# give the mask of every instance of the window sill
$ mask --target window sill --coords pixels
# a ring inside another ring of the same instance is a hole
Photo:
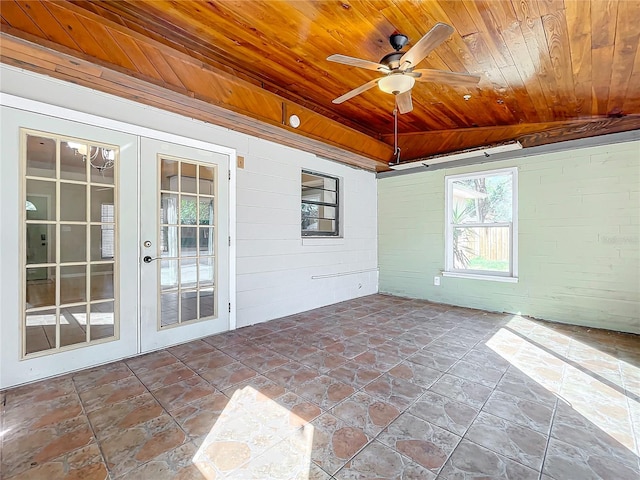
[[[302,245],[309,245],[313,246],[318,245],[341,245],[345,243],[344,237],[338,237],[320,236],[314,237],[310,236],[302,237]]]
[[[518,277],[500,276],[496,275],[476,274],[467,273],[451,272],[442,272],[442,276],[446,277],[459,278],[473,279],[491,281],[507,283],[518,283]]]

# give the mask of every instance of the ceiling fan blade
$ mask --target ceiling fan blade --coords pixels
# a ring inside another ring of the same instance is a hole
[[[387,67],[383,65],[378,63],[356,58],[338,54],[335,54],[328,57],[327,56],[327,60],[334,62],[371,70],[384,72],[385,73],[389,73],[390,71]]]
[[[343,103],[343,102],[352,98],[359,94],[364,92],[377,85],[377,84],[380,79],[381,78],[377,78],[366,83],[356,88],[333,100],[332,103],[337,104]]]
[[[434,49],[447,39],[454,31],[453,27],[439,22],[406,52],[401,58],[399,62],[402,70],[415,67],[422,60]]]
[[[470,74],[428,69],[419,69],[412,72],[422,74],[416,78],[416,81],[421,82],[434,82],[443,83],[451,85],[468,86],[475,86],[480,80],[482,77]]]
[[[403,114],[411,112],[413,109],[411,93],[411,89],[403,93],[399,94],[395,96],[397,106],[400,113]]]

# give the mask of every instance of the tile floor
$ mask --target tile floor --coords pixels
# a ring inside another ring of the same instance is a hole
[[[640,478],[640,337],[542,322],[511,315],[497,314],[381,295],[373,295],[188,343],[132,359],[2,392],[1,479],[72,479],[352,479],[594,479],[619,480]]]

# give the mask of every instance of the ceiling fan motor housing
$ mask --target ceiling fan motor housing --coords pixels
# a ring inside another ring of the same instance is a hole
[[[400,65],[400,60],[404,54],[401,52],[393,52],[386,55],[381,59],[379,63],[386,66],[391,70],[397,69]]]

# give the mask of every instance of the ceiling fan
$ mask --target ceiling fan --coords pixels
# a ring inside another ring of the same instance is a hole
[[[333,104],[340,104],[372,88],[377,85],[383,92],[395,95],[396,103],[401,114],[411,112],[413,108],[411,94],[411,90],[416,82],[439,82],[451,85],[472,86],[480,82],[480,77],[471,74],[451,72],[432,69],[415,69],[418,63],[422,61],[427,55],[448,38],[455,31],[451,26],[439,22],[406,52],[399,52],[408,42],[408,36],[396,32],[390,36],[389,41],[395,51],[384,56],[379,63],[338,54],[330,55],[327,60],[334,62],[381,72],[384,76],[370,81],[333,100]]]

